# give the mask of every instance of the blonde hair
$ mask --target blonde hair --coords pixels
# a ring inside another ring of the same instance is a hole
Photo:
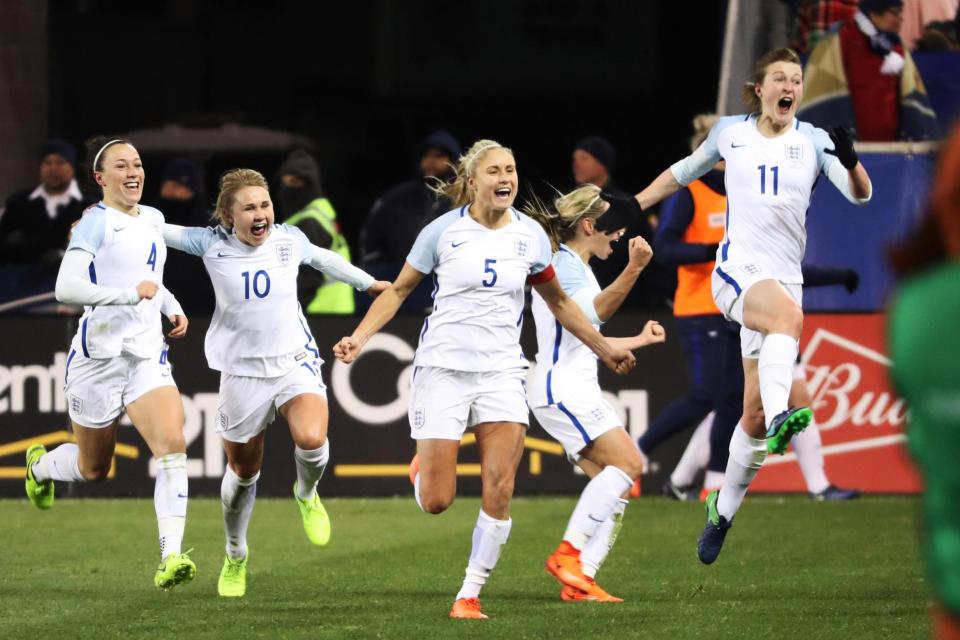
[[[710,131],[719,119],[719,116],[713,113],[703,113],[695,116],[692,121],[693,133],[689,140],[691,151],[696,150],[708,136]]]
[[[234,203],[237,192],[241,189],[247,187],[261,187],[269,191],[268,183],[262,174],[256,170],[245,168],[231,169],[220,176],[219,183],[219,191],[212,219],[219,222],[225,229],[231,229],[233,225],[227,213]]]
[[[606,202],[602,197],[600,188],[592,184],[585,184],[566,194],[561,194],[553,200],[552,212],[536,195],[524,204],[523,211],[542,226],[550,239],[553,251],[557,251],[560,244],[567,241],[575,236],[579,221],[584,218],[596,219],[607,210]]]
[[[453,177],[448,182],[435,178],[429,181],[428,186],[440,197],[448,197],[456,208],[472,202],[472,195],[467,183],[467,179],[474,176],[478,162],[490,151],[494,149],[501,149],[513,156],[512,150],[493,140],[483,139],[476,141],[465,153],[460,156],[455,167],[453,167]]]
[[[777,62],[787,62],[802,65],[798,54],[791,48],[779,48],[766,53],[755,62],[753,73],[749,80],[745,83],[742,93],[742,99],[751,112],[759,112],[763,109],[760,98],[756,95],[755,88],[763,83],[769,66]]]

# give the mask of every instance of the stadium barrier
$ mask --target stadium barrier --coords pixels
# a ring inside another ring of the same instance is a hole
[[[882,492],[915,492],[920,486],[903,451],[904,405],[888,388],[882,315],[808,315],[802,349],[817,416],[822,428],[827,471],[835,483]],[[410,492],[406,466],[415,449],[407,423],[408,383],[421,320],[399,317],[370,342],[359,360],[349,367],[336,362],[329,351],[334,343],[354,328],[354,318],[312,318],[311,326],[325,361],[322,374],[328,386],[332,459],[322,483],[323,495],[389,495]],[[23,495],[23,455],[28,444],[38,440],[50,447],[70,439],[63,386],[68,346],[76,327],[75,317],[0,317],[0,332],[7,337],[0,360],[0,496]],[[216,431],[218,375],[207,368],[203,354],[203,337],[209,320],[192,319],[188,338],[171,344],[170,357],[183,398],[192,495],[217,495],[225,463],[220,439]],[[688,378],[678,339],[668,339],[667,343],[638,351],[638,367],[624,378],[601,369],[601,385],[635,437],[646,429],[649,419],[687,388]],[[534,423],[529,431],[517,481],[517,494],[577,493],[585,479],[574,472],[558,444]],[[64,487],[66,495],[150,496],[156,466],[141,438],[128,423],[120,429],[111,479],[103,483]],[[292,441],[282,417],[269,428],[260,489],[261,495],[288,495],[295,478]],[[756,480],[755,489],[782,492],[805,490],[795,460],[790,455],[771,460]],[[658,490],[678,459],[688,438],[679,436],[658,449],[643,485],[646,492]],[[480,493],[475,442],[468,435],[461,446],[459,491],[464,494]],[[604,325],[608,335],[628,335],[639,331],[648,316],[623,315]],[[534,353],[533,331],[524,331],[526,354]],[[661,316],[669,338],[676,335],[671,316]]]

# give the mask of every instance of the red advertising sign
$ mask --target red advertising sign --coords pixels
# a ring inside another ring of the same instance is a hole
[[[827,477],[836,485],[872,492],[919,492],[922,484],[905,448],[906,405],[891,389],[888,376],[890,361],[886,355],[885,314],[836,315],[830,314],[806,314],[801,342],[801,360],[812,401],[816,426],[820,429]],[[806,487],[792,451],[783,456],[770,455],[751,487],[751,491],[782,492],[806,491]]]

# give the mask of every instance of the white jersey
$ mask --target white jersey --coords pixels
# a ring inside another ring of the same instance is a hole
[[[83,216],[73,231],[67,250],[83,250],[94,256],[89,271],[90,282],[101,286],[122,289],[135,288],[141,281],[152,281],[161,286],[166,253],[161,231],[165,220],[161,212],[149,206],[139,205],[139,215],[133,216],[111,208],[101,202]],[[120,305],[86,306],[72,344],[72,349],[88,358],[103,359],[125,354],[141,358],[152,358],[161,352],[164,344],[161,321],[161,308],[165,297],[159,294],[150,299],[142,299],[136,304]]]
[[[532,310],[537,332],[538,351],[535,369],[527,391],[528,404],[533,408],[556,404],[593,386],[599,390],[598,373],[598,358],[581,340],[563,328],[540,295],[534,290],[532,298]],[[594,301],[601,288],[591,268],[566,245],[560,245],[558,252],[553,256],[552,263],[562,289],[575,302],[598,330],[601,323],[595,308]]]
[[[826,174],[848,199],[855,201],[849,192],[847,172],[835,157],[824,152],[833,145],[826,131],[795,119],[792,126],[776,138],[767,138],[758,131],[756,115],[722,117],[713,127],[704,143],[691,155],[673,165],[671,171],[678,182],[685,186],[705,173],[721,159],[726,161],[725,179],[727,203],[725,236],[717,252],[716,262],[719,269],[727,261],[739,263],[759,262],[765,271],[783,283],[802,283],[801,265],[806,243],[805,219],[813,189],[821,172]]]
[[[181,238],[183,251],[202,257],[215,291],[216,307],[205,340],[205,353],[209,367],[231,375],[264,378],[280,377],[305,361],[322,360],[297,299],[297,276],[300,263],[309,262],[312,244],[296,226],[273,225],[265,243],[256,247],[245,244],[223,227],[185,228]]]
[[[550,266],[551,252],[550,242],[541,226],[527,216],[513,209],[505,213],[512,218],[506,226],[492,230],[472,220],[465,206],[444,214],[426,226],[419,234],[407,258],[408,264],[424,274],[434,272],[433,311],[425,320],[415,358],[415,366],[428,366],[472,372],[484,372],[529,366],[519,346],[526,280],[529,276],[539,274]]]

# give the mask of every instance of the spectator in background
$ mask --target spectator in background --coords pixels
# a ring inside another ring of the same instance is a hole
[[[801,0],[797,9],[796,24],[796,33],[791,47],[803,58],[809,55],[813,48],[839,24],[847,21],[853,17],[857,10],[859,0]]]
[[[630,238],[639,235],[649,242],[653,241],[654,225],[640,209],[632,195],[622,189],[614,183],[611,174],[615,164],[617,153],[612,143],[604,137],[592,135],[583,138],[576,144],[572,156],[572,174],[577,185],[592,184],[602,188],[604,199],[610,203],[611,218],[618,217],[631,220],[623,236]],[[676,283],[671,270],[654,261],[647,266],[623,304],[623,308],[666,309]],[[620,242],[613,244],[613,252],[607,260],[592,259],[590,264],[602,289],[608,287],[628,265],[629,254],[627,243]]]
[[[351,258],[349,247],[336,219],[336,213],[330,201],[324,196],[319,167],[314,157],[304,150],[295,150],[286,159],[278,171],[279,183],[278,197],[283,215],[287,216],[283,223],[296,226],[304,233],[313,245],[335,252],[349,262]],[[306,314],[352,314],[355,310],[354,294],[350,285],[327,277],[324,273],[302,266],[298,282],[298,298]]]
[[[210,226],[210,216],[205,203],[202,168],[189,158],[172,158],[164,167],[157,206],[163,212],[166,223],[184,226]],[[168,287],[177,293],[178,298],[187,316],[211,317],[214,309],[214,291],[202,263],[179,250],[167,254],[164,277]]]
[[[960,511],[957,507],[957,497],[960,492],[960,411],[960,341],[955,339],[957,317],[960,312],[960,128],[955,128],[943,147],[926,214],[916,230],[893,254],[894,269],[902,280],[892,301],[888,316],[888,335],[892,382],[910,407],[907,435],[910,451],[917,463],[925,486],[922,504],[923,531],[922,548],[928,582],[939,604],[934,611],[934,639],[960,638]]]
[[[925,140],[939,138],[940,130],[921,78],[908,52],[903,49],[898,32],[902,23],[903,0],[861,0],[858,11],[833,34],[823,39],[813,50],[804,72],[805,102],[799,109],[798,117],[820,127],[841,124],[851,129],[859,141]]]
[[[904,47],[911,51],[918,51],[918,42],[925,34],[929,23],[941,23],[954,20],[958,12],[958,0],[904,0],[902,24],[899,29],[899,35],[903,42]]]
[[[419,174],[417,178],[394,186],[375,201],[367,217],[360,234],[360,260],[362,264],[384,263],[396,266],[395,273],[402,266],[421,228],[436,217],[452,208],[450,201],[445,198],[438,198],[428,186],[427,181],[435,179],[445,182],[452,176],[452,166],[460,154],[460,143],[454,136],[445,130],[437,130],[426,136],[420,144]]]
[[[46,265],[57,266],[65,251],[71,223],[79,219],[84,209],[95,200],[82,194],[75,178],[77,151],[71,144],[59,139],[50,139],[41,147],[39,161],[40,185],[32,189],[28,188],[15,193],[8,198],[0,222],[0,261],[13,263],[40,262]]]

